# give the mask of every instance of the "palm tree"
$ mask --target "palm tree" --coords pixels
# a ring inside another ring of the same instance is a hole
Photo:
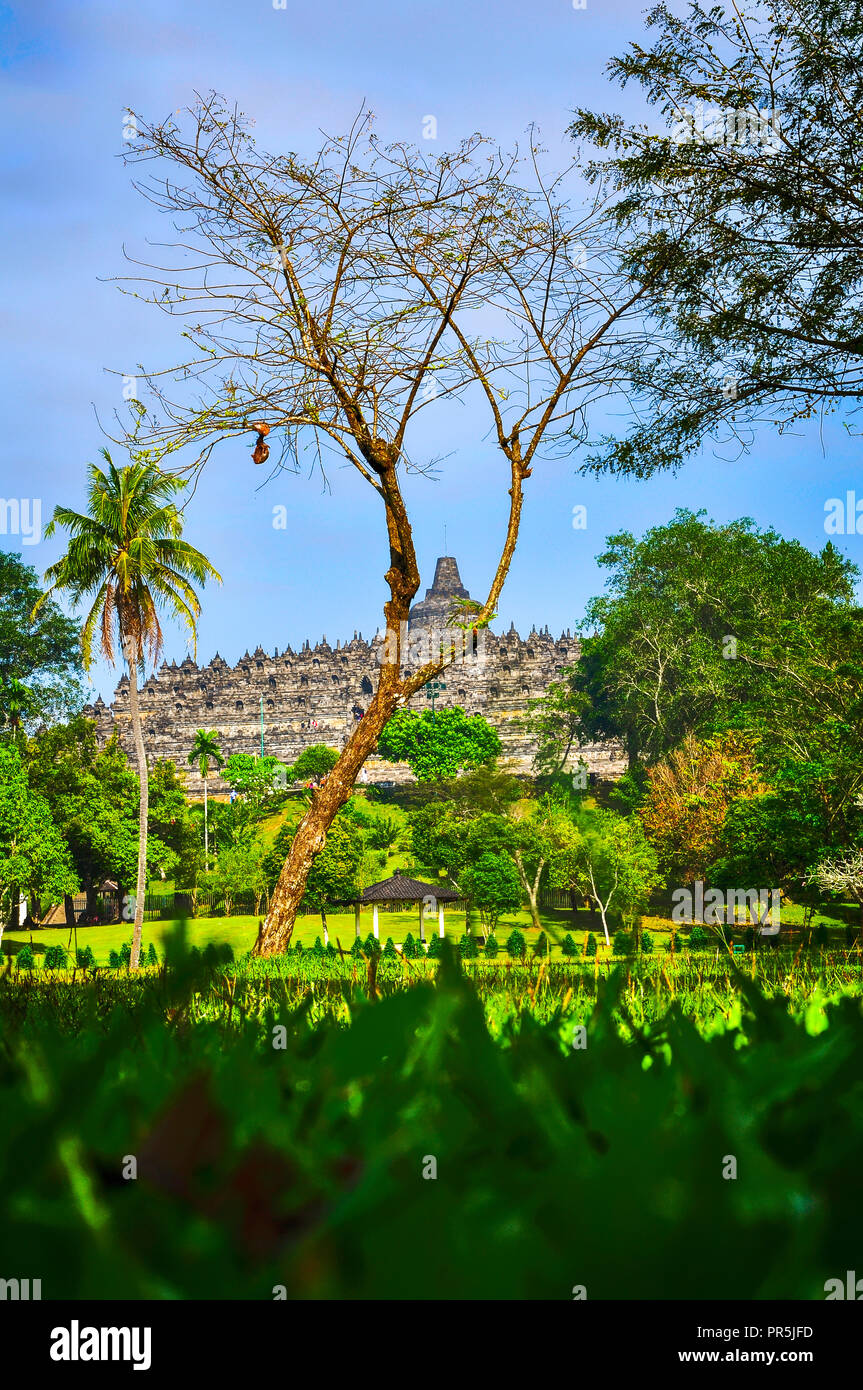
[[[204,821],[205,859],[206,867],[209,868],[208,831],[208,776],[211,762],[218,770],[224,763],[217,730],[196,729],[192,747],[188,757],[189,765],[197,762],[204,785]]]
[[[15,742],[20,746],[24,742],[23,719],[34,712],[35,702],[31,691],[20,681],[14,677],[4,680],[0,674],[0,723],[7,725]]]
[[[155,666],[164,641],[157,611],[162,608],[186,627],[194,647],[200,604],[193,582],[203,585],[208,578],[221,578],[203,554],[182,540],[183,518],[174,500],[185,488],[185,482],[142,461],[117,469],[106,449],[101,451],[108,470],[89,464],[88,508],[86,515],[58,506],[44,535],[52,536],[58,524],[71,533],[66,554],[46,571],[45,582],[50,586],[35,605],[34,612],[56,591],[67,591],[73,603],[93,598],[81,632],[83,665],[88,671],[93,661],[97,631],[99,648],[108,661],[114,661],[114,645],[117,638],[128,669],[131,719],[140,784],[139,844],[131,968],[138,968],[146,886],[148,776],[138,700],[138,675],[143,673],[147,658]]]

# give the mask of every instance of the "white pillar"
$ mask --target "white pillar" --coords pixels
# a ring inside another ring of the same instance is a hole
[[[423,944],[426,941],[424,923],[424,906],[421,901],[419,909],[419,922],[420,940]]]
[[[355,905],[355,934],[358,939],[360,936],[360,905],[358,901]]]
[[[444,920],[444,907],[442,902],[439,903],[438,912],[439,935],[442,939],[445,935]]]
[[[376,939],[379,939],[378,907],[376,903],[373,907],[373,934]]]

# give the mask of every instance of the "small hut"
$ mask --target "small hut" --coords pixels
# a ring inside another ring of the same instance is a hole
[[[404,910],[407,904],[418,906],[420,940],[425,941],[425,917],[427,913],[436,909],[440,937],[445,936],[444,904],[459,901],[459,893],[439,885],[412,879],[396,871],[390,878],[367,887],[359,897],[354,900],[356,935],[360,937],[360,915],[362,906],[371,906],[373,910],[373,936],[379,939],[379,906],[394,910]]]

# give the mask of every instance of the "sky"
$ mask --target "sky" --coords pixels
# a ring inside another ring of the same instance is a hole
[[[221,91],[254,119],[260,146],[311,153],[324,131],[343,132],[364,107],[375,111],[380,137],[421,142],[425,117],[435,115],[440,151],[478,129],[507,147],[538,125],[550,165],[566,165],[574,153],[566,129],[577,105],[643,118],[639,95],[608,82],[607,60],[645,36],[642,5],[626,0],[590,0],[579,10],[568,0],[451,0],[288,1],[272,0],[152,0],[136,5],[107,0],[43,0],[10,5],[0,2],[0,110],[5,136],[0,153],[3,258],[0,497],[39,505],[43,526],[56,505],[83,506],[86,463],[97,460],[114,412],[122,407],[122,376],[140,363],[163,369],[181,359],[180,324],[119,290],[113,278],[127,273],[126,256],[146,256],[149,243],[170,240],[170,226],[132,187],[133,170],[123,163],[125,109],[158,119],[190,104],[195,91]],[[186,512],[186,538],[206,553],[224,580],[205,591],[197,655],[203,665],[218,651],[231,663],[260,644],[265,650],[371,634],[381,625],[387,557],[382,521],[369,490],[346,468],[331,469],[326,492],[318,475],[281,475],[265,486],[250,458],[252,439],[227,443],[215,453]],[[572,629],[605,577],[595,561],[608,534],[666,523],[677,507],[704,508],[717,522],[745,515],[819,550],[825,542],[825,502],[853,489],[863,498],[858,446],[835,418],[781,437],[765,428],[746,457],[707,449],[677,475],[644,480],[580,477],[577,457],[538,464],[528,484],[520,539],[494,627]],[[445,543],[473,595],[487,591],[503,537],[507,485],[479,412],[467,406],[419,448],[448,454],[436,479],[413,477],[406,486],[425,591]],[[60,554],[60,542],[10,534],[7,521],[0,548],[15,550],[41,573]],[[120,673],[100,664],[92,673],[92,693],[109,699]],[[166,657],[182,661],[188,646],[180,630],[166,629]],[[831,537],[856,563],[863,564],[863,535]],[[587,528],[573,529],[573,508],[587,507]],[[273,508],[287,507],[288,527],[274,529]]]

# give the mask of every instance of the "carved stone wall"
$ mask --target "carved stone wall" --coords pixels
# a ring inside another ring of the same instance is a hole
[[[187,757],[197,728],[215,729],[219,732],[223,754],[260,752],[262,708],[265,753],[291,764],[306,747],[320,742],[341,749],[374,693],[385,638],[380,633],[368,642],[357,632],[349,642],[331,647],[325,637],[313,647],[306,641],[300,651],[247,652],[233,668],[217,654],[202,668],[191,659],[163,664],[139,692],[147,762],[169,757],[186,770],[190,793],[201,793],[202,783],[197,768],[187,767]],[[519,773],[533,772],[534,743],[519,725],[530,699],[540,697],[564,667],[577,660],[578,644],[567,631],[555,640],[546,628],[522,638],[513,627],[503,635],[484,630],[470,638],[456,633],[457,659],[439,677],[444,683],[435,707],[461,706],[469,714],[481,714],[498,730],[505,757]],[[404,669],[409,670],[426,660],[443,635],[448,646],[453,639],[443,626],[454,598],[466,598],[454,558],[439,558],[434,583],[411,612]],[[96,720],[98,737],[104,742],[116,727],[125,750],[134,758],[130,726],[128,677],[122,676],[110,707],[99,699],[84,712]],[[618,746],[596,744],[573,752],[572,765],[582,756],[591,771],[603,778],[619,776],[626,766],[623,751]],[[412,781],[408,766],[369,758],[360,779],[370,783]],[[412,709],[430,707],[422,691],[410,701]],[[209,788],[217,794],[227,787],[212,773]]]

